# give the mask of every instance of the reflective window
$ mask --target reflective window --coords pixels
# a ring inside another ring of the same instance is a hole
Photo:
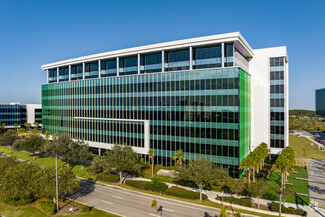
[[[141,74],[144,73],[161,72],[162,70],[162,58],[161,53],[154,53],[156,54],[141,55],[140,58],[140,72]]]
[[[270,92],[272,93],[276,93],[274,94],[279,93],[284,93],[284,85],[270,85]]]
[[[224,61],[225,67],[233,66],[233,49],[234,51],[233,43],[227,44],[225,42],[224,47]]]
[[[271,107],[284,107],[284,99],[283,98],[281,99],[271,99]]]
[[[189,49],[185,49],[187,50],[170,51],[166,51],[165,54],[165,70],[168,71],[184,70],[188,70],[189,68],[190,63],[189,60]]]
[[[105,60],[101,61],[101,77],[105,77],[116,76],[117,74],[117,61],[116,59],[112,59],[110,60]]]
[[[97,62],[86,63],[85,66],[85,79],[94,78],[98,78],[98,62],[96,61]]]
[[[72,65],[71,68],[71,80],[78,80],[83,79],[83,68],[82,64],[77,64],[79,65]]]
[[[205,47],[193,48],[193,68],[195,69],[206,68],[221,67],[221,45],[215,45],[217,46],[209,47]]]
[[[60,67],[59,70],[59,82],[68,81],[69,79],[69,67]]]
[[[52,83],[57,82],[57,69],[56,68],[54,69],[50,69],[48,70],[49,74],[49,78],[48,79],[49,83]]]
[[[138,72],[138,60],[137,56],[133,56],[131,57],[120,58],[119,61],[119,75],[126,75],[137,74]]]

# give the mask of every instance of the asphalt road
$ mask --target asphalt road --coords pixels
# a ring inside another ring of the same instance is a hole
[[[81,190],[70,198],[87,205],[123,216],[132,217],[145,217],[156,216],[156,210],[150,207],[151,203],[154,198],[157,200],[158,206],[160,211],[158,216],[167,217],[216,217],[218,213],[217,209],[202,206],[168,199],[156,198],[152,195],[145,194],[102,184],[81,180]]]

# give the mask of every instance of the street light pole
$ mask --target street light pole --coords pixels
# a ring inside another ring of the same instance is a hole
[[[58,170],[57,166],[58,168],[57,163],[57,153],[56,155],[56,197],[57,205],[56,203],[57,207],[57,211],[59,211],[59,207],[58,194]]]
[[[279,203],[279,217],[281,217],[281,201],[282,187],[282,175],[281,173],[280,184],[280,191],[278,192],[280,196]]]

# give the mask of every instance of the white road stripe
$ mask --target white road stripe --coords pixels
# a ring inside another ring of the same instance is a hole
[[[162,208],[163,211],[175,212],[174,211],[166,208]]]
[[[112,203],[107,201],[101,200],[101,202],[106,203],[112,205],[114,204]]]
[[[112,197],[122,200],[123,200],[123,198],[116,196],[112,195]]]
[[[170,202],[166,200],[159,199],[159,201],[162,201],[160,202],[171,204],[175,206],[185,207],[186,208],[193,209],[201,211],[208,211],[212,213],[218,214],[220,212],[216,211],[212,211],[209,206],[205,209],[200,208],[191,206],[184,205],[175,203],[176,202]],[[107,189],[121,193],[132,195],[138,197],[144,198],[147,199],[152,200],[154,196],[152,197],[143,196],[139,194],[136,194],[124,191],[119,189],[115,189],[107,187],[103,187],[106,188],[107,188]]]

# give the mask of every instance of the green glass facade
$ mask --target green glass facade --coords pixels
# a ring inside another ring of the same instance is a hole
[[[195,70],[110,77],[57,83],[43,84],[42,89],[42,116],[43,130],[55,134],[66,133],[74,138],[92,142],[107,144],[125,144],[135,147],[143,148],[145,139],[144,121],[149,121],[150,131],[150,148],[156,150],[156,164],[169,165],[174,164],[172,157],[177,149],[182,149],[186,159],[195,159],[203,157],[221,165],[227,166],[234,177],[239,177],[238,164],[249,154],[251,121],[250,94],[250,75],[238,67],[230,67],[205,70]]]

